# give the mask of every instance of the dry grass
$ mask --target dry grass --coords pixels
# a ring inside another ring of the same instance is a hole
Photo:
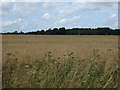
[[[50,51],[57,57],[63,56],[62,55],[70,52],[74,52],[77,57],[84,58],[90,58],[92,53],[93,49],[99,49],[103,56],[100,58],[107,56],[107,50],[111,49],[112,57],[117,57],[118,53],[117,49],[118,45],[118,36],[78,36],[80,35],[76,36],[56,36],[58,35],[54,36],[38,36],[30,35],[32,36],[26,35],[27,36],[17,35],[8,35],[4,36],[3,37],[3,59],[7,52],[8,53],[14,54],[19,58],[24,57],[41,58],[46,52]]]
[[[43,88],[50,87],[56,87],[60,88],[65,87],[65,88],[76,87],[84,87],[88,88],[93,87],[99,87],[103,88],[110,87],[116,88],[117,86],[117,74],[116,74],[118,66],[117,67],[118,55],[118,36],[81,36],[77,35],[73,36],[69,35],[64,36],[60,35],[60,36],[56,35],[52,36],[46,35],[40,36],[39,34],[38,36],[32,35],[3,35],[3,74],[7,76],[3,76],[3,87],[45,87]],[[94,82],[93,81],[93,80],[98,80]],[[60,64],[56,64],[56,62],[58,63]],[[55,68],[58,67],[57,69]],[[37,84],[32,84],[35,83]]]

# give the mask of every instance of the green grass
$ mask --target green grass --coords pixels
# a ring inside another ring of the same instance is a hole
[[[115,57],[115,59],[105,58],[105,60],[101,61],[99,59],[100,55],[99,54],[99,50],[93,50],[93,55],[90,60],[80,59],[81,58],[76,58],[73,52],[70,53],[66,55],[62,55],[64,56],[59,58],[54,58],[51,52],[46,53],[44,59],[42,60],[33,60],[29,62],[24,62],[20,63],[20,60],[17,59],[13,57],[9,54],[7,56],[7,61],[3,63],[3,88],[117,88],[118,86],[118,61]]]

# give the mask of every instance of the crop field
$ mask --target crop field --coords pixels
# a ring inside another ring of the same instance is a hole
[[[2,38],[2,67],[3,71],[2,73],[3,77],[2,84],[3,88],[117,88],[118,86],[118,78],[119,80],[118,73],[118,36],[106,35],[3,35]]]

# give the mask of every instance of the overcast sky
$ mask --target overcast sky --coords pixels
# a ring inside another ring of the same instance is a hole
[[[118,3],[116,2],[75,2],[62,2],[64,3],[58,2],[6,2],[2,3],[2,15],[1,13],[2,19],[2,28],[3,32],[10,31],[30,31],[53,28],[58,27],[62,27],[71,28],[75,27],[79,28],[88,27],[94,28],[99,27],[105,27],[118,28]]]

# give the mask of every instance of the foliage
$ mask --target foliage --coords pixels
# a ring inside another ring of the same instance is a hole
[[[60,27],[62,28],[56,28],[45,30],[40,30],[31,32],[23,33],[22,31],[18,33],[17,31],[13,32],[2,33],[5,34],[24,34],[39,35],[120,35],[120,29],[111,29],[107,27],[102,28],[98,27],[100,28],[93,28],[95,29],[89,28],[77,28],[67,29],[64,27]]]

